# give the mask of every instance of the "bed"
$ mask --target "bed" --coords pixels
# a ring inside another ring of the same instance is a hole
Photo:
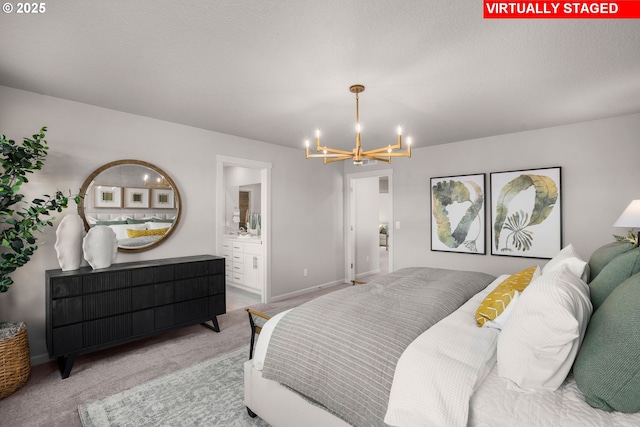
[[[520,272],[493,277],[483,273],[425,268],[402,269],[362,286],[353,286],[321,297],[273,317],[263,326],[253,358],[244,364],[245,404],[250,411],[275,427],[298,426],[543,426],[631,426],[640,424],[640,316],[637,309],[640,296],[640,249],[618,241],[598,249],[587,264],[570,244],[542,268],[534,265]],[[503,307],[493,313],[497,303]]]
[[[118,241],[118,247],[128,249],[135,249],[148,246],[163,238],[173,225],[175,220],[175,213],[151,212],[138,213],[136,212],[118,212],[117,214],[109,213],[88,212],[86,216],[87,222],[90,227],[98,225],[102,225],[110,227],[114,232]]]

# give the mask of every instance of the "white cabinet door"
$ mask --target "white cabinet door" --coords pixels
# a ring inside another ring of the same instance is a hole
[[[244,256],[244,286],[257,290],[260,290],[262,265],[262,255],[246,254]]]

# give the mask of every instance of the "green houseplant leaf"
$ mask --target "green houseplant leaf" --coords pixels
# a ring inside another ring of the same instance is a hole
[[[533,186],[535,189],[534,207],[527,223],[523,224],[520,217],[515,217],[511,224],[512,231],[517,222],[517,228],[521,233],[527,227],[542,223],[549,215],[552,211],[558,198],[558,190],[554,180],[547,176],[527,174],[523,174],[515,178],[504,186],[501,191],[497,200],[496,209],[496,217],[494,223],[494,244],[496,249],[498,249],[501,232],[504,226],[508,213],[509,205],[514,198],[523,191]],[[522,250],[528,250],[531,246],[532,236],[530,231],[518,237],[526,240],[518,240],[516,247]],[[529,239],[523,236],[529,235]]]
[[[24,195],[19,193],[23,184],[28,182],[27,175],[36,170],[42,169],[49,148],[45,139],[46,127],[42,127],[39,133],[34,135],[30,138],[24,138],[23,144],[18,144],[13,140],[9,140],[4,135],[0,135],[0,163],[2,167],[2,174],[0,178],[0,240],[2,248],[0,258],[0,292],[7,292],[14,281],[10,276],[17,268],[26,264],[37,249],[35,232],[42,232],[45,228],[53,225],[52,218],[48,218],[51,212],[60,212],[68,206],[70,196],[58,191],[52,196],[46,195],[34,199],[29,203],[23,201]],[[77,204],[80,200],[81,196],[73,196]]]

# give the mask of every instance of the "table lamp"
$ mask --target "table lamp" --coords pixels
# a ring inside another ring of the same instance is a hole
[[[623,212],[621,215],[613,225],[615,227],[636,228],[640,228],[640,200],[633,200]],[[638,238],[636,241],[636,245],[637,247],[640,240],[640,230],[638,233]]]

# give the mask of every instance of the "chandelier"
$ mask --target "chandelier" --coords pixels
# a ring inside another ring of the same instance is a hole
[[[143,178],[144,186],[147,187],[167,187],[167,188],[171,187],[171,186],[167,180],[163,176],[159,176],[154,183],[153,181],[150,181],[148,174],[145,174]]]
[[[407,151],[401,152],[396,150],[402,150],[402,128],[398,125],[397,132],[397,144],[366,151],[363,151],[361,145],[361,127],[359,119],[359,93],[363,93],[365,86],[357,84],[349,88],[350,92],[355,94],[356,102],[356,147],[351,151],[336,149],[320,145],[320,130],[316,129],[316,151],[320,154],[309,154],[309,140],[305,140],[306,150],[306,158],[323,158],[325,164],[342,160],[353,159],[354,165],[362,165],[364,159],[368,159],[390,163],[392,157],[411,157],[411,137],[407,141]]]

